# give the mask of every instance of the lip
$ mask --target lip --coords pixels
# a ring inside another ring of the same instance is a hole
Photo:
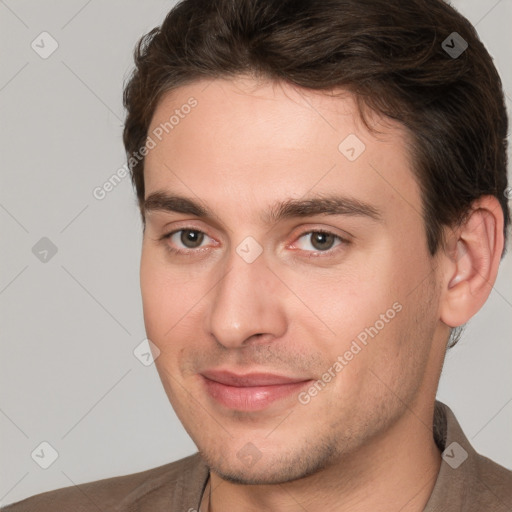
[[[276,401],[281,400],[299,392],[301,388],[310,383],[312,379],[299,378],[267,373],[260,373],[238,374],[227,371],[213,370],[200,373],[208,394],[217,402],[230,409],[245,411],[255,411],[264,409]]]

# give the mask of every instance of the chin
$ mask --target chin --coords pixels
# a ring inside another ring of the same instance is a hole
[[[243,455],[233,454],[227,457],[221,454],[214,456],[206,451],[200,451],[201,455],[210,469],[224,480],[235,484],[248,485],[270,485],[281,484],[302,479],[322,471],[333,463],[333,451],[330,446],[316,448],[308,453],[300,451],[294,454],[281,455],[275,453],[271,455],[260,454],[258,459],[256,453],[252,459],[244,460]],[[245,451],[250,452],[250,448]]]

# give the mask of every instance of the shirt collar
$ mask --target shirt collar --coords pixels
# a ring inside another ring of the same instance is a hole
[[[443,403],[435,401],[433,432],[435,441],[442,453],[442,461],[435,485],[424,512],[439,512],[480,511],[483,504],[486,510],[500,511],[511,510],[505,505],[504,498],[498,489],[493,487],[492,482],[493,475],[498,471],[505,470],[488,459],[477,453],[470,443],[451,409]]]

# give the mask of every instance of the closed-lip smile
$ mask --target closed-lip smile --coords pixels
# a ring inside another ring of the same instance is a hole
[[[277,400],[289,397],[292,393],[297,392],[304,386],[312,380],[311,378],[293,377],[269,373],[255,373],[239,374],[224,370],[208,370],[200,373],[209,396],[222,405],[230,409],[249,411],[262,410]]]

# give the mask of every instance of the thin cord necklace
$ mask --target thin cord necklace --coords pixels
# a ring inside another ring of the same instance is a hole
[[[209,476],[208,480],[207,485],[203,494],[203,495],[199,509],[199,512],[206,512],[211,512],[211,481]],[[207,508],[206,511],[204,509],[204,504],[205,498],[206,496],[208,500],[207,504]]]

